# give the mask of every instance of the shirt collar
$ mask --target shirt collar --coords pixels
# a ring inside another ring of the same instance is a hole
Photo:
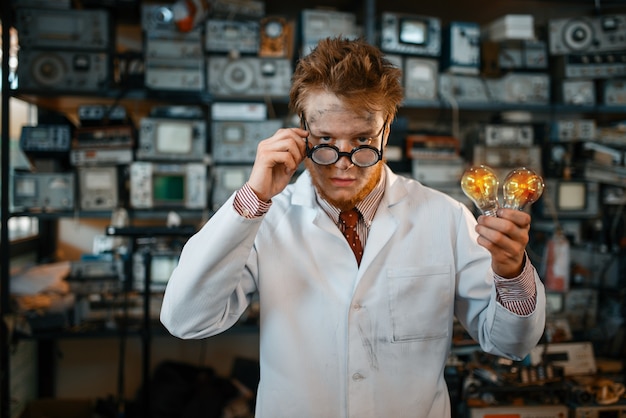
[[[370,227],[377,209],[384,193],[386,177],[386,170],[381,170],[381,178],[373,190],[361,201],[355,206],[361,214],[364,221],[368,228]],[[339,218],[340,210],[332,205],[321,196],[316,189],[316,195],[317,201],[324,211],[333,219],[335,223],[339,223]]]

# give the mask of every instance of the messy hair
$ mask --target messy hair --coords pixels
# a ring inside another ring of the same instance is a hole
[[[382,111],[386,120],[392,121],[403,98],[403,91],[401,83],[401,70],[385,59],[382,52],[362,39],[348,39],[341,37],[322,39],[310,53],[299,60],[293,74],[290,95],[290,110],[298,115],[302,113],[305,99],[313,92],[325,91],[338,95],[350,108],[371,111]]]

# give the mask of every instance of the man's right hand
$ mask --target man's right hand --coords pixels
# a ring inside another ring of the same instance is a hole
[[[309,133],[301,128],[285,128],[279,130],[271,137],[260,142],[258,146],[255,160],[248,183],[259,199],[266,202],[279,193],[289,184],[299,165],[306,156],[306,144],[304,140]]]

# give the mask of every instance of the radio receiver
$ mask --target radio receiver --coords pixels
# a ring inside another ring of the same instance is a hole
[[[611,16],[589,17],[580,17],[568,19],[554,19],[549,21],[549,45],[550,53],[554,55],[559,55],[575,53],[586,53],[625,50],[626,46],[626,15],[613,15]]]
[[[19,63],[17,71],[19,88],[27,90],[48,89],[63,91],[90,92],[99,91],[107,87],[110,79],[110,67],[109,56],[104,52],[54,51],[21,49],[19,53]]]
[[[303,56],[308,55],[321,39],[341,35],[347,38],[355,38],[359,36],[359,31],[356,24],[356,16],[354,13],[329,10],[305,9],[301,11],[302,53]]]
[[[69,9],[65,10],[17,8],[16,13],[16,28],[18,29],[20,46],[24,49],[41,48],[47,48],[56,50],[63,49],[69,49],[96,50],[101,51],[106,50],[111,46],[109,14],[104,10]]]
[[[206,23],[205,46],[206,51],[211,52],[224,52],[237,51],[242,54],[257,54],[259,49],[259,21],[255,20],[226,20],[208,19]]]
[[[209,92],[217,96],[234,97],[232,96],[247,97],[270,96],[287,96],[289,92],[292,69],[289,59],[245,57],[232,60],[224,56],[208,56],[207,65]]]

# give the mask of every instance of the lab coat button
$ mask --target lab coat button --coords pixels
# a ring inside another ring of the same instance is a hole
[[[360,304],[356,303],[353,305],[353,309],[356,310],[360,310],[362,306]]]
[[[352,375],[352,380],[355,381],[359,381],[364,379],[364,376],[359,373],[356,373]]]

